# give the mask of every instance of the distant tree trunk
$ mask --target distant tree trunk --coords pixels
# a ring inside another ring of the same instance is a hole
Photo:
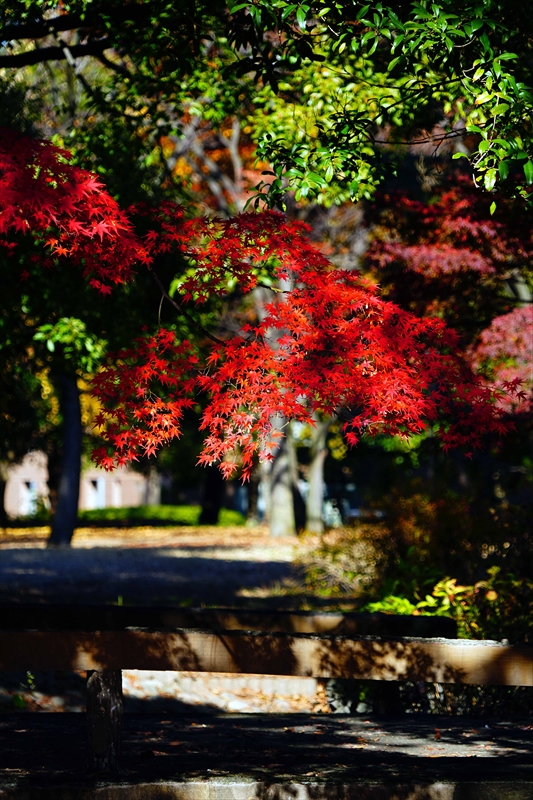
[[[294,535],[296,531],[290,463],[287,439],[282,440],[274,457],[270,474],[270,517],[269,522],[271,535],[275,537]]]
[[[221,472],[217,466],[210,466],[206,468],[206,480],[204,488],[202,507],[199,520],[199,524],[206,525],[217,525],[224,495],[225,486],[225,482]]]
[[[258,506],[259,498],[259,487],[261,480],[261,474],[259,465],[256,462],[248,483],[247,484],[247,507],[246,524],[251,527],[259,523],[259,510]]]
[[[105,671],[87,671],[87,752],[88,770],[91,774],[114,773],[118,772],[121,744],[123,709],[122,684],[121,670],[107,670]]]
[[[80,400],[76,377],[63,374],[57,377],[60,393],[60,404],[63,420],[62,430],[63,436],[63,453],[56,508],[52,523],[52,530],[48,543],[48,547],[68,547],[72,540],[77,520],[81,471],[82,429]]]
[[[6,528],[8,524],[8,519],[5,505],[7,481],[9,476],[8,472],[9,464],[7,461],[0,461],[0,527]]]
[[[54,517],[57,507],[58,494],[61,475],[62,459],[62,450],[60,444],[54,437],[50,437],[47,443],[46,448],[48,475],[47,485],[48,484],[50,508],[51,517]]]
[[[270,534],[275,537],[293,535],[300,529],[304,527],[305,519],[305,508],[297,484],[297,463],[294,443],[289,426],[284,425],[286,420],[278,419],[273,423],[279,430],[283,429],[284,434],[274,455],[269,477],[269,518]]]
[[[308,471],[308,490],[306,502],[306,529],[311,532],[320,534],[324,531],[323,512],[324,484],[324,464],[327,453],[326,442],[328,430],[331,420],[322,421],[316,421],[316,426],[311,431],[311,458]]]
[[[145,504],[152,506],[161,504],[161,477],[156,466],[152,463],[149,468],[145,496]]]

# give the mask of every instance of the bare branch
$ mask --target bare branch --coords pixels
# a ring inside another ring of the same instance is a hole
[[[18,68],[22,67],[50,61],[58,61],[67,59],[64,47],[60,46],[53,46],[26,51],[22,53],[12,54],[0,55],[0,68]],[[86,56],[93,56],[100,57],[103,52],[113,46],[109,38],[106,37],[102,39],[81,44],[70,46],[69,50],[73,58],[80,58]]]

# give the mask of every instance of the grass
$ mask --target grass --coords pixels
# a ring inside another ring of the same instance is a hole
[[[121,508],[110,508],[81,511],[79,515],[79,521],[91,523],[99,522],[132,524],[148,524],[152,526],[171,525],[192,525],[197,526],[201,510],[200,506],[181,505],[177,506],[169,505],[160,505],[156,506],[144,506]],[[223,508],[220,513],[219,526],[232,526],[244,524],[245,518],[239,512]]]
[[[153,527],[168,526],[197,526],[201,510],[200,506],[190,505],[146,505],[135,507],[106,508],[80,511],[78,515],[78,525],[82,524],[112,527],[114,525],[131,527],[148,525]],[[245,519],[241,513],[230,509],[221,509],[218,526],[224,527],[244,525]],[[45,523],[49,521],[40,517],[38,519],[24,518],[24,524],[30,524],[34,522]]]

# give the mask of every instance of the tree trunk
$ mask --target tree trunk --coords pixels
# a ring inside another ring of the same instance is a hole
[[[284,429],[285,436],[280,441],[272,463],[268,482],[269,496],[269,523],[271,535],[275,537],[293,535],[300,529],[304,527],[305,519],[305,508],[297,484],[297,462],[294,444],[289,427],[283,419],[276,419],[273,424],[279,429]]]
[[[9,463],[6,461],[0,461],[0,527],[6,528],[8,524],[8,519],[5,504],[7,482],[9,475]]]
[[[258,506],[259,498],[259,487],[261,479],[261,473],[259,465],[256,463],[253,470],[247,485],[247,506],[246,525],[252,527],[259,524],[259,510]]]
[[[152,463],[149,468],[149,469],[146,487],[145,500],[146,505],[152,506],[161,504],[161,477],[154,463]]]
[[[63,438],[63,452],[60,478],[57,495],[57,503],[55,513],[53,517],[51,534],[48,543],[48,547],[68,547],[72,540],[77,520],[81,471],[82,430],[80,400],[76,377],[62,374],[58,378],[60,399],[63,422],[62,428]]]
[[[331,420],[322,421],[316,421],[316,427],[311,430],[311,449],[310,454],[311,458],[308,471],[308,491],[306,501],[306,528],[309,532],[321,534],[324,530],[323,515],[324,483],[324,464],[327,453],[326,442],[327,434]]]
[[[270,534],[275,537],[295,535],[296,530],[290,464],[287,439],[283,439],[275,455],[270,474]]]
[[[121,743],[123,708],[122,685],[121,670],[107,670],[105,671],[87,671],[87,756],[88,770],[90,774],[113,773],[118,772]]]
[[[49,493],[50,513],[52,520],[55,515],[57,506],[59,487],[61,477],[62,455],[60,443],[54,437],[50,437],[46,444],[46,450],[48,473],[48,479],[47,481]]]
[[[201,514],[200,513],[199,524],[206,525],[217,525],[224,495],[225,483],[223,476],[218,467],[214,466],[210,466],[206,468],[206,481],[204,486],[204,490]]]

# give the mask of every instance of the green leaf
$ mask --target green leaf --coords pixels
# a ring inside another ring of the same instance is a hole
[[[491,113],[492,116],[497,116],[497,115],[505,113],[509,108],[509,104],[505,103],[501,103],[492,108]]]
[[[533,183],[533,164],[529,159],[523,167],[525,178],[529,186]]]
[[[312,172],[307,172],[306,175],[307,180],[311,183],[314,183],[319,186],[323,186],[324,184],[324,180],[321,176],[316,173]]]
[[[474,32],[480,29],[483,25],[483,20],[481,19],[472,19],[468,24],[471,32]]]
[[[491,191],[494,187],[497,177],[496,169],[492,168],[485,173],[484,180],[484,185],[487,191]]]
[[[299,26],[303,29],[306,27],[306,11],[302,8],[298,8],[296,12],[296,18]]]
[[[493,201],[490,206],[489,210],[491,215],[493,215],[495,211],[497,206],[495,201]]]
[[[296,4],[292,4],[283,9],[282,14],[282,20],[284,20],[293,12],[295,8],[297,8]]]
[[[499,174],[501,179],[504,180],[507,178],[510,169],[509,164],[507,161],[501,161],[498,166],[498,168]]]

